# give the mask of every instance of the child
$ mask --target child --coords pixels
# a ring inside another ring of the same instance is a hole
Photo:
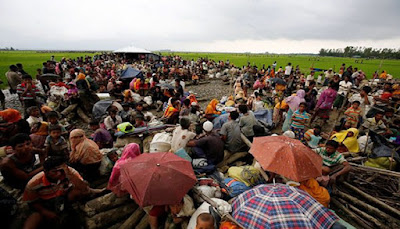
[[[37,123],[39,123],[43,121],[42,117],[40,117],[40,111],[38,107],[36,106],[32,106],[34,107],[29,107],[27,110],[28,115],[29,113],[29,118],[27,119],[26,120],[31,128]]]
[[[312,129],[310,129],[305,132],[304,136],[304,140],[307,141],[309,147],[314,149],[318,147],[319,143],[322,138],[320,135],[321,133],[321,128],[320,126],[316,126]]]
[[[298,110],[295,111],[292,116],[291,123],[291,129],[295,134],[297,139],[303,142],[305,125],[306,124],[309,118],[309,114],[305,111],[307,106],[305,102],[301,102],[303,103],[300,103]]]
[[[144,120],[144,116],[143,115],[137,114],[135,118],[135,123],[134,127],[136,128],[141,127],[146,127],[147,125]]]
[[[123,110],[119,111],[119,115],[121,116],[123,122],[132,122],[133,110],[130,106],[129,103],[122,103]]]
[[[46,137],[45,145],[44,143],[46,154],[45,152],[46,157],[52,156],[53,157],[58,157],[62,158],[66,161],[68,161],[69,157],[68,145],[66,139],[63,137],[61,135],[62,130],[60,125],[54,125],[49,128],[50,135]]]
[[[322,73],[318,75],[317,82],[317,83],[319,87],[322,83],[322,79],[323,73]]]
[[[136,111],[136,115],[142,115],[144,118],[143,109],[143,104],[142,102],[138,102],[136,105],[135,109]]]
[[[93,136],[92,134],[92,139],[99,147],[99,149],[108,148],[113,148],[113,138],[110,133],[110,132],[105,129],[100,127],[99,121],[95,120],[92,120],[89,125],[91,130],[94,131]]]
[[[181,202],[177,204],[169,205],[167,206],[167,210],[169,213],[164,228],[178,228],[178,226],[187,224],[190,218],[195,211],[194,204],[192,199],[189,195],[185,195]]]
[[[122,123],[122,118],[118,115],[117,114],[117,110],[113,109],[112,108],[109,112],[109,116],[106,117],[104,121],[104,124],[106,128],[111,134],[112,135],[116,132],[117,128],[118,125]]]
[[[346,123],[345,121],[344,128],[346,129],[353,128],[357,128],[360,118],[362,114],[362,111],[360,107],[360,103],[359,101],[355,101],[351,104],[353,105],[347,109],[344,114],[345,114],[346,118]]]
[[[61,135],[64,136],[68,135],[68,132],[65,127],[60,124],[58,120],[59,118],[58,114],[56,113],[58,112],[52,111],[50,112],[48,112],[47,116],[47,120],[49,123],[49,130],[52,126],[56,125],[60,125],[61,127]]]
[[[197,218],[196,225],[196,229],[214,229],[215,227],[214,219],[212,215],[209,213],[201,213]]]

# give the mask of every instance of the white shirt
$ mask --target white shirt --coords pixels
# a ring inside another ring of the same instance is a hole
[[[345,95],[343,96],[347,95],[347,94],[349,90],[352,86],[352,84],[349,80],[347,83],[344,80],[342,81],[339,82],[339,87],[338,94]]]
[[[107,130],[113,129],[117,129],[116,128],[117,125],[122,123],[122,118],[118,115],[116,115],[115,119],[116,119],[115,123],[114,120],[110,117],[112,116],[107,116],[104,120],[104,124]]]
[[[196,134],[186,129],[183,130],[181,126],[178,126],[173,132],[173,134],[171,142],[171,151],[175,153],[177,151],[182,148],[186,148],[186,144],[196,136]]]
[[[286,66],[285,69],[285,75],[290,75],[292,68],[292,66]]]
[[[312,75],[308,75],[306,79],[305,86],[306,87],[308,87],[310,82],[310,81],[314,80],[314,76]]]

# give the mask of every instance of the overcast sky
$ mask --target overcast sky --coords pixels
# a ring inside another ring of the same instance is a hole
[[[131,45],[152,50],[168,49],[179,51],[249,52],[302,53],[317,53],[320,48],[343,48],[348,45],[361,46],[400,48],[400,0],[390,0],[371,1],[365,0],[275,0],[153,0],[149,1],[125,0],[37,0],[33,1],[23,0],[0,0],[0,47],[12,47],[20,49],[94,50],[112,50]]]

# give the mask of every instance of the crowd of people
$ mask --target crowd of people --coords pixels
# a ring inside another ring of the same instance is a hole
[[[185,158],[190,158],[195,174],[205,177],[212,177],[221,189],[231,187],[231,191],[222,193],[218,198],[228,200],[261,183],[289,182],[287,178],[262,169],[248,151],[256,137],[281,135],[298,140],[322,157],[322,176],[300,182],[294,182],[296,187],[305,191],[325,207],[329,207],[330,193],[336,182],[346,176],[351,167],[345,157],[355,154],[365,155],[373,133],[383,136],[392,145],[400,144],[400,120],[398,110],[400,98],[400,85],[385,71],[368,81],[363,71],[343,64],[337,73],[332,69],[323,70],[318,76],[313,69],[307,77],[298,67],[289,63],[284,67],[278,67],[277,62],[261,67],[247,65],[238,67],[228,61],[215,61],[204,58],[185,60],[178,56],[164,56],[157,60],[149,59],[131,60],[121,55],[105,53],[99,55],[57,60],[53,57],[37,70],[37,75],[33,77],[24,71],[22,64],[11,65],[6,75],[10,93],[18,95],[22,108],[5,107],[4,95],[0,95],[2,105],[0,129],[1,158],[0,169],[4,184],[19,191],[23,201],[29,205],[32,213],[26,219],[24,228],[36,228],[47,223],[72,226],[80,220],[66,220],[77,216],[72,213],[71,203],[84,200],[110,191],[119,196],[127,195],[128,191],[121,185],[121,166],[148,151],[143,144],[131,143],[121,146],[117,143],[119,139],[128,137],[152,128],[169,136],[169,152]],[[164,206],[150,206],[144,209],[148,212],[150,228],[160,228],[162,216],[166,216],[166,228],[175,228],[181,224],[193,228],[236,228],[233,222],[221,222],[208,210],[195,210],[200,205],[189,192],[179,204]],[[187,90],[188,84],[197,85],[208,78],[215,78],[215,83],[230,82],[229,91],[223,98],[212,98],[207,106],[202,109],[194,91]],[[399,158],[397,154],[384,154],[369,158],[366,165],[396,171]],[[100,176],[109,177],[107,189],[97,189],[92,185]],[[94,111],[103,100],[104,93],[110,103],[96,118]],[[120,76],[129,68],[137,69],[142,73],[124,78]],[[8,201],[4,205],[10,220],[16,203]],[[255,179],[243,178],[243,172],[233,172],[233,168],[254,174]],[[377,157],[385,157],[387,161],[377,161]],[[75,128],[84,123],[89,127]],[[4,194],[1,198],[13,198]],[[341,228],[335,222],[334,227]],[[226,173],[223,177],[219,172]]]

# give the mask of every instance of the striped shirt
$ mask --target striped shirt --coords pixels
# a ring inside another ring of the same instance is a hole
[[[22,100],[29,100],[34,99],[34,95],[29,91],[23,96],[22,95],[24,92],[26,88],[25,82],[17,85],[17,89],[16,89],[19,96],[21,96]],[[33,91],[35,95],[39,93],[39,89],[33,84],[32,85],[32,91]]]
[[[346,122],[350,124],[351,126],[352,127],[356,127],[359,121],[359,117],[361,116],[362,111],[360,107],[359,107],[356,109],[355,109],[352,107],[351,107],[347,109],[344,114],[346,115]]]
[[[309,116],[306,111],[303,111],[301,114],[299,110],[298,110],[294,112],[292,116],[292,121],[291,125],[293,128],[300,129],[304,129],[305,127],[305,125],[309,118]]]
[[[322,157],[323,161],[323,165],[330,167],[333,166],[341,164],[344,162],[346,162],[346,160],[342,154],[337,151],[330,155],[326,152],[326,148],[324,147],[320,147],[322,148],[313,149],[313,151],[317,153]]]
[[[33,202],[39,200],[49,200],[61,196],[66,195],[68,190],[72,185],[67,177],[60,182],[54,183],[50,182],[46,177],[43,171],[31,178],[31,179],[26,186],[23,196],[23,200],[27,202]],[[73,176],[75,176],[81,180],[83,180],[79,173],[74,169],[68,166],[68,172]]]

